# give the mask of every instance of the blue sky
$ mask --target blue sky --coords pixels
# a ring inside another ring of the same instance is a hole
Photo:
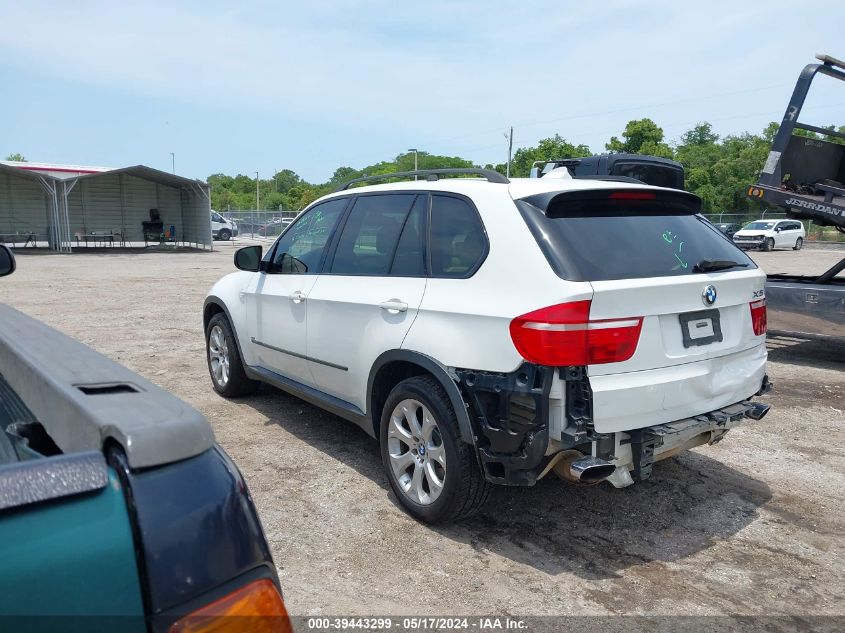
[[[314,183],[326,180],[339,165],[362,167],[415,147],[433,153],[463,156],[481,164],[506,160],[505,130],[514,125],[515,146],[527,146],[555,133],[597,151],[631,119],[648,115],[663,127],[670,142],[698,121],[708,120],[720,134],[760,130],[770,121],[781,118],[799,70],[820,51],[845,59],[840,30],[845,14],[843,1],[689,2],[610,0],[599,3],[534,0],[530,2],[384,2],[380,1],[262,2],[23,2],[0,0],[0,85],[3,91],[0,131],[0,157],[21,151],[29,160],[115,166],[142,164],[170,170],[170,152],[175,152],[177,173],[203,178],[214,172],[271,175],[277,169],[290,168]],[[821,85],[804,110],[817,124],[845,124],[845,86]]]

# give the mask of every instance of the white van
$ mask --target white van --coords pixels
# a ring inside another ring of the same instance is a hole
[[[213,239],[218,239],[223,241],[227,241],[233,237],[238,236],[238,229],[237,224],[233,221],[225,218],[214,210],[211,210],[211,219],[212,235]]]
[[[770,252],[776,248],[790,248],[797,251],[802,248],[806,234],[803,224],[797,220],[769,220],[761,219],[748,224],[734,234],[732,238],[736,245],[744,249],[759,249]]]

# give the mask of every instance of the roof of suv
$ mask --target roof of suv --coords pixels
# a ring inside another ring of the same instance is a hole
[[[621,188],[630,189],[665,189],[649,185],[606,180],[573,179],[559,178],[510,178],[510,184],[492,183],[480,178],[442,178],[436,181],[420,180],[411,180],[363,186],[336,192],[325,197],[328,198],[353,193],[357,194],[409,190],[425,190],[450,192],[468,195],[491,187],[506,188],[513,199],[519,199],[535,194],[556,191],[566,191]]]

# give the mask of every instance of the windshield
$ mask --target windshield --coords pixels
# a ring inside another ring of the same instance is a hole
[[[756,221],[750,223],[745,226],[743,230],[770,230],[775,226],[776,222],[762,221]]]
[[[517,204],[551,266],[560,277],[573,281],[592,281],[674,276],[697,274],[694,266],[706,260],[736,262],[737,266],[725,268],[734,270],[756,268],[751,259],[702,216],[694,214],[665,212],[651,213],[636,209],[615,209],[605,214],[547,214],[532,204],[520,199]]]

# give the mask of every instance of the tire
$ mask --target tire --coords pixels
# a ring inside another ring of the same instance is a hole
[[[796,241],[795,245],[793,248],[794,251],[800,251],[803,245],[803,238],[799,237]]]
[[[766,239],[763,244],[762,249],[764,251],[769,252],[773,250],[775,245],[774,239],[770,237],[771,238],[766,238]]]
[[[232,398],[247,395],[254,393],[260,383],[250,379],[246,376],[235,337],[229,321],[224,313],[218,313],[211,318],[206,329],[206,353],[209,372],[213,387],[217,393],[228,398]]]
[[[228,229],[224,229],[219,231],[218,235],[219,239],[223,241],[227,241],[231,239],[231,233]]]
[[[384,469],[391,489],[409,514],[425,523],[445,523],[467,518],[479,511],[487,500],[492,486],[486,481],[476,458],[474,447],[460,439],[458,423],[449,398],[440,383],[431,376],[416,376],[400,382],[390,393],[382,410],[380,430],[380,447]],[[425,423],[428,419],[433,423],[433,428]],[[438,480],[443,483],[438,492]]]

